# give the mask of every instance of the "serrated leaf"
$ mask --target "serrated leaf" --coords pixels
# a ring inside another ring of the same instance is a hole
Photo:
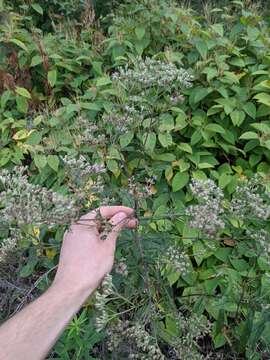
[[[31,99],[31,95],[28,90],[22,87],[18,87],[18,85],[15,90],[17,94],[22,96],[28,99]]]

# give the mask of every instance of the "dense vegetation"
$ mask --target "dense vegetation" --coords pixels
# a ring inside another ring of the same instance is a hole
[[[257,360],[269,359],[270,333],[270,241],[269,237],[270,195],[269,175],[270,165],[270,39],[268,20],[262,16],[264,6],[250,1],[228,1],[227,5],[205,6],[203,10],[182,6],[182,1],[144,0],[105,2],[48,0],[41,3],[31,0],[0,1],[0,258],[1,320],[7,318],[49,286],[57,263],[63,234],[67,226],[81,214],[104,203],[122,203],[135,208],[140,225],[135,232],[125,232],[119,242],[114,272],[105,281],[95,297],[90,299],[66,330],[48,358],[63,359],[248,359]]]

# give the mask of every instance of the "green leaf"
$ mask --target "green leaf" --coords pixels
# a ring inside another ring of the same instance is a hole
[[[258,139],[259,137],[257,133],[250,131],[243,133],[240,137],[239,139],[249,139],[247,140],[254,139]]]
[[[145,33],[145,28],[141,26],[140,27],[136,27],[135,29],[135,33],[138,39],[139,40],[140,40],[144,37]]]
[[[45,155],[40,154],[36,154],[34,157],[34,162],[38,169],[41,170],[45,167],[47,163],[47,159]]]
[[[269,127],[267,123],[263,123],[264,122],[260,123],[255,123],[251,124],[251,126],[259,131],[263,134],[266,135],[266,134],[269,135],[270,133],[270,125]]]
[[[59,159],[57,155],[49,155],[47,159],[48,165],[56,172],[58,171],[59,163]]]
[[[156,145],[156,134],[153,132],[148,132],[150,133],[145,133],[143,136],[143,143],[146,150],[151,153],[154,149]]]
[[[56,83],[57,79],[57,69],[52,69],[54,70],[50,70],[48,73],[48,77],[47,75],[48,81],[51,87],[54,87]]]
[[[11,39],[9,41],[14,44],[16,45],[27,52],[28,52],[28,48],[26,46],[22,41],[15,38]]]
[[[134,136],[134,132],[132,131],[127,131],[127,132],[121,135],[120,136],[119,138],[120,146],[123,148],[129,145],[132,140]]]
[[[270,94],[266,93],[260,93],[254,96],[254,97],[258,102],[270,107]]]
[[[98,78],[96,84],[98,87],[108,85],[112,83],[111,79],[108,77],[100,77],[102,78]]]
[[[43,15],[43,9],[42,8],[39,4],[35,3],[33,4],[31,4],[31,6],[35,11],[41,15]]]
[[[208,131],[218,133],[224,134],[225,133],[225,129],[221,126],[217,124],[213,123],[210,124],[209,124],[205,127],[205,131]]]
[[[206,59],[207,57],[208,50],[207,45],[202,39],[199,39],[195,40],[195,46],[198,51],[203,59]]]
[[[178,115],[175,122],[175,130],[181,130],[185,128],[188,124],[186,120],[187,117],[185,113],[181,110],[181,111]]]
[[[28,99],[31,99],[31,95],[28,90],[22,87],[18,87],[18,85],[15,90],[17,94],[22,96]]]
[[[22,140],[27,138],[31,133],[29,130],[25,129],[22,129],[20,130],[13,135],[13,139],[16,140]]]
[[[43,61],[42,57],[40,55],[36,55],[32,58],[31,62],[30,67],[34,67],[42,63]]]
[[[1,109],[4,110],[7,103],[11,97],[12,94],[11,91],[7,90],[3,92],[1,98]]]
[[[160,142],[162,146],[166,148],[172,145],[173,144],[172,137],[170,133],[166,132],[167,133],[160,133],[158,136],[159,142]]]
[[[244,104],[243,109],[246,113],[247,114],[252,118],[255,119],[256,117],[256,106],[251,102],[249,102]]]
[[[189,144],[185,143],[180,143],[177,147],[183,151],[188,153],[192,154],[193,151],[191,146]]]
[[[223,189],[231,182],[232,178],[232,176],[224,173],[225,174],[222,174],[219,178],[219,186],[222,190]]]
[[[174,177],[172,181],[172,186],[173,192],[179,191],[180,190],[186,186],[189,181],[189,175],[186,171],[185,173],[178,172]]]
[[[16,96],[16,103],[18,111],[24,114],[26,114],[28,111],[28,102],[27,98],[20,96]]]
[[[101,108],[98,104],[93,102],[94,103],[88,102],[82,102],[81,104],[80,102],[80,107],[83,109],[95,111],[100,111],[101,109]]]
[[[236,126],[240,126],[243,122],[245,119],[245,115],[244,111],[239,110],[235,110],[230,113],[230,116],[234,125]]]

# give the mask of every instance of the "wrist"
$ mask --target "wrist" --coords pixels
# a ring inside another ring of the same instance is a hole
[[[70,299],[74,304],[78,304],[78,306],[81,306],[86,301],[89,296],[93,293],[94,289],[88,287],[84,287],[80,285],[75,285],[70,282],[68,283],[62,282],[58,280],[55,280],[52,284],[48,290],[51,293],[57,294],[59,296],[64,298],[65,299]]]

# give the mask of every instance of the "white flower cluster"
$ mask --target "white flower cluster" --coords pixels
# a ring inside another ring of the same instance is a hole
[[[125,277],[129,276],[128,275],[128,269],[127,265],[126,260],[123,256],[119,261],[119,262],[116,263],[115,267],[115,271],[116,273],[121,275]]]
[[[0,203],[1,207],[0,212],[0,218],[4,223],[21,225],[28,224],[33,224],[38,225],[47,224],[52,226],[58,224],[64,224],[69,223],[78,217],[78,212],[73,199],[29,182],[26,168],[22,167],[16,167],[11,171],[3,169],[0,172]]]
[[[164,262],[173,267],[173,268],[181,273],[181,275],[186,275],[192,270],[189,258],[189,256],[175,246],[170,246],[163,257]]]
[[[96,301],[95,306],[97,310],[99,315],[96,319],[96,330],[99,332],[103,330],[106,326],[109,320],[109,316],[107,312],[106,305],[109,300],[109,298],[113,293],[113,287],[112,276],[109,274],[107,274],[102,283],[100,290],[96,292]]]
[[[204,358],[197,350],[197,345],[196,341],[210,333],[211,329],[211,325],[205,316],[196,314],[186,317],[181,313],[179,313],[178,318],[178,328],[181,334],[179,338],[175,342],[174,349],[178,359],[182,359],[203,360]]]
[[[131,69],[127,66],[120,68],[119,72],[117,72],[112,75],[112,79],[115,81],[119,81],[125,85],[127,89],[131,89],[135,87],[142,89],[156,88],[160,88],[171,91],[173,89],[178,89],[184,87],[191,87],[193,78],[186,70],[182,68],[178,69],[173,63],[168,63],[157,60],[151,58],[147,58],[143,61],[139,60],[137,66],[133,69]]]
[[[147,360],[151,359],[156,360],[164,360],[165,358],[161,352],[154,338],[145,330],[144,326],[137,323],[132,324],[128,321],[122,321],[118,320],[118,322],[108,327],[107,331],[109,338],[108,342],[108,346],[109,350],[115,354],[121,352],[121,358],[125,356],[126,359],[130,359]]]
[[[9,254],[14,252],[19,240],[20,240],[21,236],[21,234],[20,230],[13,228],[14,229],[10,229],[10,233],[8,238],[6,238],[1,241],[0,242],[0,264],[3,263],[5,263],[7,258],[9,255]]]
[[[68,169],[69,173],[77,177],[82,177],[94,175],[106,172],[106,168],[105,168],[104,164],[95,164],[91,165],[84,156],[81,155],[77,158],[69,156],[65,155],[62,159],[65,165]]]
[[[265,190],[261,182],[262,180],[258,175],[249,180],[243,180],[241,184],[237,186],[237,187],[230,205],[230,209],[233,215],[241,219],[252,218],[256,218],[260,220],[267,220],[270,216],[270,195]]]
[[[104,134],[98,134],[99,129],[97,125],[89,123],[89,121],[83,117],[80,116],[77,120],[77,127],[79,128],[80,132],[78,136],[76,138],[79,143],[84,145],[93,146],[102,145],[100,144],[105,144],[106,140],[106,138]]]
[[[256,243],[259,249],[260,255],[261,253],[263,257],[264,256],[269,264],[270,266],[270,236],[269,231],[267,231],[264,229],[260,229],[256,230],[249,230],[247,231],[247,235],[250,239],[255,240]]]
[[[144,107],[139,104],[135,107],[132,103],[131,105],[126,104],[123,106],[115,106],[111,113],[103,115],[102,119],[104,124],[108,124],[112,125],[115,131],[119,134],[124,133],[129,130],[140,125],[144,119],[146,114]]]
[[[189,223],[190,227],[195,228],[201,230],[205,234],[210,237],[214,237],[217,233],[225,227],[225,223],[222,217],[224,210],[222,205],[222,201],[224,197],[223,193],[215,183],[211,179],[205,180],[199,180],[193,179],[192,183],[190,187],[194,197],[198,200],[199,204],[189,206],[186,210],[186,215],[190,217]]]

